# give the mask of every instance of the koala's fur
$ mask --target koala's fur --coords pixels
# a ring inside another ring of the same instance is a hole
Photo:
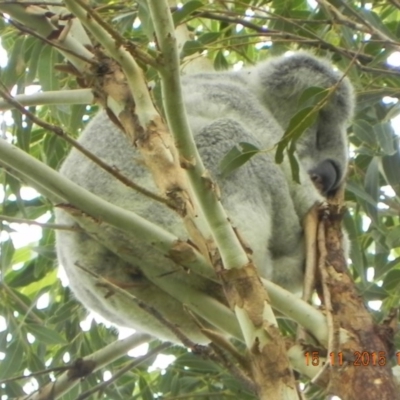
[[[303,236],[301,221],[309,209],[324,198],[315,187],[313,180],[318,182],[324,194],[333,194],[343,181],[348,164],[346,127],[354,108],[353,91],[348,79],[343,79],[325,107],[321,110],[313,127],[306,130],[295,146],[300,168],[301,184],[294,183],[287,157],[280,166],[274,163],[274,146],[281,138],[291,118],[299,110],[298,99],[304,89],[313,86],[328,88],[342,80],[342,73],[334,71],[330,63],[306,53],[300,52],[287,57],[275,58],[254,67],[235,72],[209,73],[187,76],[182,81],[186,109],[195,140],[206,167],[220,187],[222,202],[233,224],[253,250],[253,259],[263,277],[270,279],[292,291],[301,290],[304,261]],[[223,299],[220,286],[194,274],[187,274],[169,259],[141,240],[127,240],[120,231],[107,227],[100,240],[83,233],[57,231],[57,248],[59,261],[65,269],[76,297],[88,308],[97,312],[112,322],[150,333],[163,339],[176,340],[171,332],[150,315],[118,294],[109,295],[106,289],[96,284],[96,280],[78,268],[77,264],[124,285],[130,293],[152,306],[194,340],[204,342],[204,338],[180,302],[151,283],[151,274],[165,274],[164,279],[180,279],[187,285],[218,299]],[[181,239],[187,239],[187,234],[179,217],[166,207],[126,187],[75,150],[71,150],[60,170],[63,175],[111,203],[132,211],[166,229]],[[155,192],[156,188],[138,153],[105,114],[101,111],[89,124],[80,137],[80,143],[138,184]],[[249,142],[267,151],[254,157],[243,166],[225,178],[220,177],[219,164],[223,156],[239,142]],[[130,264],[104,246],[108,241],[127,246],[137,258],[137,265]],[[62,210],[57,210],[57,223],[72,224],[74,220]]]

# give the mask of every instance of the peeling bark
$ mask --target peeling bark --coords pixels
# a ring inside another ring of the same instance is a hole
[[[385,341],[377,332],[379,331],[365,305],[348,272],[342,248],[342,236],[341,221],[344,209],[332,203],[329,207],[329,216],[321,222],[324,226],[327,255],[325,265],[328,278],[327,284],[330,291],[330,299],[332,306],[332,316],[336,324],[354,335],[346,342],[341,343],[333,355],[328,355],[328,359],[337,361],[330,367],[330,383],[328,389],[330,393],[337,395],[344,400],[353,400],[361,397],[365,400],[381,399],[386,400],[400,399],[400,393],[394,381],[391,368],[390,355],[390,341]],[[335,354],[338,350],[341,354]]]

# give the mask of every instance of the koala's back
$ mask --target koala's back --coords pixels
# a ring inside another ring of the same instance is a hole
[[[219,286],[200,277],[193,282],[189,282],[191,277],[164,255],[158,253],[150,244],[137,239],[127,238],[119,231],[113,228],[104,226],[96,241],[86,233],[58,231],[56,237],[58,258],[65,270],[70,282],[70,286],[75,295],[87,308],[96,312],[115,324],[130,327],[151,333],[158,332],[160,338],[171,340],[171,333],[151,315],[138,306],[128,298],[116,293],[110,295],[109,289],[100,286],[95,279],[83,271],[79,266],[86,268],[109,280],[152,307],[186,331],[193,332],[192,339],[200,342],[205,341],[195,324],[185,313],[183,305],[175,299],[155,286],[142,272],[144,261],[153,266],[151,273],[158,274],[166,273],[165,279],[180,279],[190,286],[203,291],[212,290],[219,291]],[[187,237],[179,217],[168,208],[128,188],[77,151],[72,149],[59,171],[74,182],[113,204],[134,212],[151,221],[165,227],[183,240]],[[157,190],[148,171],[144,166],[137,151],[129,142],[120,130],[110,121],[105,112],[100,112],[80,136],[79,141],[85,147],[136,183],[156,193]],[[129,248],[130,252],[136,255],[137,260],[135,264],[129,263],[117,254],[114,247],[112,252],[105,244],[112,242],[123,252]],[[56,208],[56,219],[58,223],[70,225],[75,223],[72,217],[62,210]]]

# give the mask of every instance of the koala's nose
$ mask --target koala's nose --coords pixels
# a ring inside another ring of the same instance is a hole
[[[309,175],[317,188],[323,195],[332,195],[334,190],[337,188],[340,182],[340,176],[336,165],[334,161],[328,159],[321,162],[315,167],[309,171]]]

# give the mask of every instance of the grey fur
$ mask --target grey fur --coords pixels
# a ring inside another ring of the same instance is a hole
[[[304,133],[297,143],[297,156],[300,163],[301,186],[292,180],[290,167],[286,159],[280,166],[275,164],[273,147],[280,139],[291,118],[298,109],[297,100],[301,93],[309,86],[331,87],[341,79],[342,74],[333,70],[329,62],[301,52],[287,57],[279,57],[242,71],[192,75],[182,79],[186,107],[195,140],[204,162],[221,189],[221,200],[233,224],[253,249],[253,258],[263,277],[270,279],[292,291],[300,291],[303,273],[304,255],[301,221],[309,209],[324,198],[313,185],[313,179],[320,182],[324,191],[331,193],[343,182],[348,162],[346,132],[346,126],[353,113],[353,90],[347,79],[343,79],[329,103],[320,113],[315,125]],[[150,245],[139,240],[128,240],[115,230],[109,228],[96,240],[83,233],[57,231],[57,248],[59,260],[67,272],[73,292],[86,307],[97,312],[112,322],[145,331],[164,339],[176,340],[170,332],[150,315],[119,295],[106,296],[107,290],[98,286],[93,279],[76,267],[76,263],[120,282],[134,282],[130,292],[162,313],[194,340],[202,342],[204,338],[178,301],[151,283],[151,274],[175,271],[165,275],[165,279],[179,279],[195,289],[222,299],[220,286],[194,274],[187,274],[163,255],[156,252]],[[61,167],[61,173],[75,182],[112,203],[134,212],[167,229],[181,239],[186,239],[187,235],[178,216],[165,207],[125,187],[73,149]],[[148,172],[140,162],[140,157],[124,136],[108,119],[104,112],[100,112],[83,132],[79,140],[82,144],[110,164],[114,165],[135,182],[151,190],[157,191]],[[257,156],[223,180],[219,174],[219,161],[238,142],[249,142],[268,151]],[[116,242],[129,247],[137,259],[137,265],[130,265],[102,244]],[[71,216],[57,209],[57,223],[73,223]]]

